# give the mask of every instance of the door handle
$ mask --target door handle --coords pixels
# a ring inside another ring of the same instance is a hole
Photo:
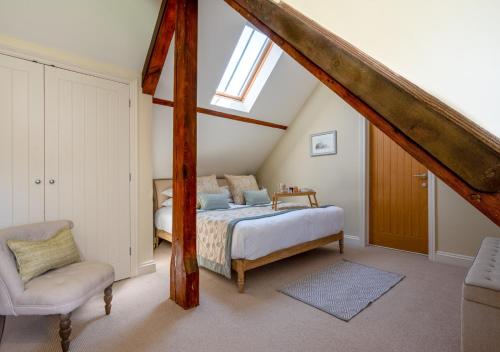
[[[55,182],[55,180],[54,179],[50,179],[49,182],[49,184],[54,184]]]
[[[41,180],[39,179],[35,179],[34,183],[38,185],[41,184]]]
[[[414,174],[413,177],[416,177],[422,179],[427,179],[428,176],[427,173],[422,173],[418,174]]]

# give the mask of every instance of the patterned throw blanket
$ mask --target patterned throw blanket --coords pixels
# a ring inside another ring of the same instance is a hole
[[[213,271],[225,276],[231,279],[231,259],[232,237],[234,228],[240,221],[257,219],[275,216],[296,210],[304,209],[304,207],[297,207],[276,211],[272,210],[272,206],[253,206],[237,208],[208,211],[200,211],[197,215],[197,257],[199,265]]]

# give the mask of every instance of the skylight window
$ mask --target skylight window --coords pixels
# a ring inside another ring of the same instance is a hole
[[[275,45],[265,35],[248,25],[246,25],[235,48],[212,100],[213,105],[249,112],[282,53],[282,51]]]

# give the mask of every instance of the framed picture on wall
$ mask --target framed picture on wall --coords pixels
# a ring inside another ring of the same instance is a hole
[[[313,157],[316,156],[328,155],[337,154],[337,131],[337,130],[320,133],[312,134],[311,137],[310,155]]]

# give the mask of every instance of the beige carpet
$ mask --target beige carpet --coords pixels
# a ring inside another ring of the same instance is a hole
[[[171,352],[232,351],[344,351],[348,352],[367,351],[400,352],[411,351],[442,352],[459,350],[460,318],[460,290],[466,269],[430,262],[423,256],[372,247],[357,249],[347,247],[345,257],[356,262],[403,274],[406,278],[377,301],[347,323],[280,293],[276,289],[307,274],[314,272],[341,259],[336,246],[332,245],[249,272],[247,276],[247,293],[238,295],[235,283],[205,270],[201,269],[201,306],[186,312],[168,300],[168,268],[170,245],[163,244],[156,253],[158,265],[156,273],[124,281],[116,285],[112,316],[104,317],[102,297],[96,297],[74,313],[71,351],[120,351],[166,351]],[[58,320],[54,317],[8,317],[0,352],[60,351],[57,330]]]

